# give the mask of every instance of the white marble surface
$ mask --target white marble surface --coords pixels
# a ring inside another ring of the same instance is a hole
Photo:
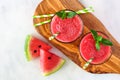
[[[60,52],[56,49],[52,49],[52,51],[54,51],[59,55],[65,58],[66,59],[66,63],[63,67],[63,68],[59,70],[59,71],[52,75],[47,77],[43,77],[41,74],[41,71],[39,67],[39,59],[35,60],[31,62],[27,62],[24,55],[24,46],[25,36],[28,34],[33,34],[37,36],[41,39],[44,40],[44,38],[39,35],[37,33],[32,25],[32,16],[37,5],[41,0],[0,0],[0,45],[1,45],[0,50],[0,80],[120,80],[120,74],[104,74],[100,75],[96,74],[91,74],[86,72],[81,69],[71,61],[67,58]],[[117,40],[120,44],[120,11],[119,7],[120,3],[120,0],[79,0],[86,6],[93,6],[95,10],[94,14],[99,18],[110,32]]]

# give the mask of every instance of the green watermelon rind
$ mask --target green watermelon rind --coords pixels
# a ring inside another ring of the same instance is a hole
[[[43,76],[47,76],[51,74],[56,72],[64,65],[65,61],[64,59],[61,59],[56,67],[50,71],[50,69],[48,72],[44,72],[43,75]]]
[[[27,61],[30,61],[32,57],[31,56],[29,50],[29,44],[31,40],[31,36],[29,34],[26,38],[24,47],[24,51]]]

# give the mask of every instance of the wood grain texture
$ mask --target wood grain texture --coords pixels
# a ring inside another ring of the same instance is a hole
[[[50,31],[50,24],[46,24],[38,27],[36,27],[36,30],[43,36],[52,44],[61,51],[68,57],[78,65],[81,67],[85,64],[85,63],[84,59],[80,56],[79,48],[79,44],[81,39],[86,33],[90,32],[90,29],[95,29],[93,30],[101,31],[108,35],[111,40],[112,41],[114,45],[112,47],[112,55],[109,60],[102,64],[98,65],[91,65],[85,70],[92,73],[116,73],[120,74],[120,45],[111,35],[106,29],[102,23],[93,15],[90,13],[88,14],[81,14],[80,16],[82,19],[84,24],[84,28],[83,33],[78,39],[73,42],[69,43],[64,43],[60,42],[55,39],[51,41],[48,40],[48,38],[52,35]],[[45,14],[54,13],[60,10],[66,9],[75,10],[73,11],[79,10],[84,8],[84,6],[77,0],[43,0],[37,7],[34,14],[35,15]],[[40,19],[35,19],[33,20],[34,24],[37,23],[50,19],[52,18],[42,18]]]

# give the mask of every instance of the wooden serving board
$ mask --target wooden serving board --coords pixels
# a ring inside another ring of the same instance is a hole
[[[36,30],[43,36],[52,44],[61,51],[68,57],[73,61],[79,66],[82,67],[85,63],[85,62],[81,56],[80,55],[79,48],[79,44],[81,39],[86,33],[90,32],[90,29],[95,29],[93,30],[101,31],[108,35],[111,40],[112,41],[114,45],[112,47],[112,55],[108,61],[102,64],[98,65],[91,65],[85,70],[92,73],[119,73],[120,75],[120,45],[111,35],[106,29],[102,23],[93,15],[90,13],[88,14],[81,14],[80,16],[82,19],[84,24],[84,28],[83,33],[76,41],[69,43],[64,43],[60,42],[55,39],[51,41],[48,40],[48,38],[52,35],[50,31],[50,24],[46,24],[41,26],[36,27]],[[84,8],[84,6],[77,0],[43,0],[37,7],[35,11],[34,15],[47,14],[54,13],[60,10],[67,9],[73,10],[76,11]],[[34,19],[34,24],[37,23],[50,19],[52,18],[41,18],[39,19]]]

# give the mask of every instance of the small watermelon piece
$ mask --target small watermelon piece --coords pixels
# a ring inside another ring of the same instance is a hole
[[[65,60],[58,56],[50,52],[46,51],[42,49],[40,49],[40,56],[41,54],[40,60],[41,68],[44,76],[47,76],[57,71],[62,67],[65,62]]]
[[[41,48],[47,50],[51,49],[52,47],[47,44],[41,40],[40,40],[37,38],[30,35],[29,35],[26,37],[25,46],[24,48],[26,49],[24,49],[27,60],[30,61],[32,59],[36,58],[40,56],[40,52],[39,52]]]

